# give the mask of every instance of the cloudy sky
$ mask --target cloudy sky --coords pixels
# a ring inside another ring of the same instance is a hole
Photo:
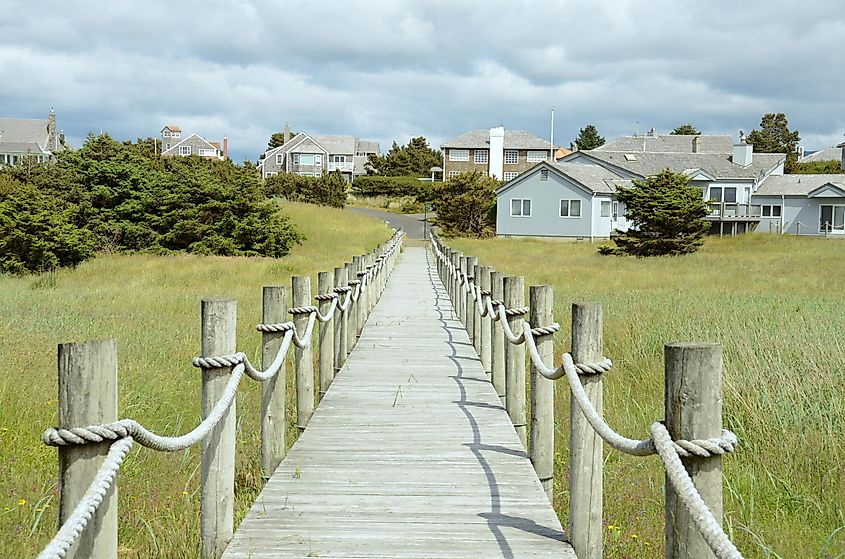
[[[764,112],[784,112],[808,150],[841,143],[845,126],[845,18],[841,0],[704,0],[546,0],[539,2],[516,0],[283,0],[128,1],[0,0],[0,115],[44,119],[52,106],[71,144],[79,146],[88,131],[105,131],[120,139],[154,136],[166,122],[214,140],[229,136],[233,160],[256,159],[270,136],[288,121],[293,129],[320,134],[351,134],[379,141],[383,149],[422,134],[435,145],[471,129],[502,125],[548,137],[550,109],[555,106],[555,144],[568,145],[584,124],[593,123],[606,138],[655,128],[662,133],[688,121],[707,133],[736,134],[757,127]]]

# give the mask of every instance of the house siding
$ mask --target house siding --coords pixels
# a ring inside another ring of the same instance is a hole
[[[480,164],[474,163],[475,151],[483,151],[488,152],[489,148],[468,149],[470,148],[445,148],[444,153],[445,175],[448,179],[448,173],[455,171],[462,172],[480,171],[489,174],[489,153],[488,156],[488,163]],[[518,151],[518,158],[516,164],[504,162],[503,169],[503,173],[516,172],[521,174],[535,166],[539,162],[528,162],[527,158],[529,150],[505,147],[503,151],[510,151],[514,150]],[[452,161],[449,159],[452,149],[460,151],[464,150],[469,151],[469,161]],[[545,151],[540,149],[531,151]],[[549,150],[545,150],[547,154]]]
[[[540,173],[538,169],[526,177],[498,196],[497,213],[497,236],[537,236],[587,238],[593,236],[593,220],[592,195],[580,187],[561,177],[553,172],[549,172],[547,181],[540,181]],[[574,199],[581,200],[581,218],[563,218],[559,216],[560,199]],[[515,198],[530,198],[532,208],[530,217],[510,217],[511,200]]]
[[[820,206],[832,204],[839,205],[845,205],[845,197],[824,196],[811,198],[802,196],[752,195],[752,204],[777,205],[783,205],[782,218],[763,218],[755,231],[764,233],[777,232],[782,219],[784,233],[797,234],[821,234],[825,232],[820,230]],[[843,234],[840,232],[832,232],[832,234]]]
[[[181,141],[181,143],[172,143],[170,150],[165,151],[162,155],[162,157],[176,157],[180,156],[180,147],[189,146],[191,147],[191,155],[199,155],[199,149],[215,149],[204,140],[196,136],[192,136]],[[207,158],[211,156],[203,156]]]

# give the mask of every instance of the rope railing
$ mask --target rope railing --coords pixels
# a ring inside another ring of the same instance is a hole
[[[256,328],[263,336],[265,370],[258,369],[243,352],[204,355],[207,348],[227,345],[226,332],[234,333],[234,301],[203,301],[203,355],[192,360],[193,365],[203,370],[204,418],[195,428],[180,436],[166,436],[151,431],[132,418],[83,426],[47,428],[42,437],[44,444],[58,447],[60,452],[60,475],[64,484],[78,492],[82,483],[87,487],[78,500],[60,499],[61,528],[39,555],[38,559],[63,558],[77,542],[88,547],[76,549],[76,556],[117,558],[116,501],[105,512],[100,505],[112,496],[118,471],[134,443],[157,451],[176,452],[203,441],[203,472],[209,469],[234,480],[234,410],[232,406],[243,375],[275,389],[262,392],[262,472],[267,478],[286,453],[285,426],[272,430],[266,428],[265,418],[274,402],[281,405],[280,417],[283,424],[286,380],[275,381],[283,372],[291,345],[297,348],[297,357],[306,356],[311,367],[310,347],[313,341],[315,324],[320,322],[321,374],[323,361],[328,360],[327,370],[332,372],[339,368],[354,345],[337,344],[344,352],[337,352],[332,332],[345,330],[359,301],[364,302],[362,294],[366,289],[374,303],[385,287],[387,277],[395,265],[405,234],[398,230],[386,243],[360,260],[358,279],[347,281],[346,267],[336,269],[333,283],[326,272],[320,272],[321,292],[315,298],[325,309],[297,301],[288,311],[295,321],[261,323]],[[233,483],[223,495],[204,487],[202,497],[202,557],[218,559],[233,532],[231,504],[235,500]],[[91,370],[100,376],[101,384],[115,387],[114,393],[99,396],[116,400],[116,383],[108,375],[116,376],[116,370],[103,372],[97,363],[73,362],[74,351],[81,350],[117,363],[113,339],[106,344],[63,344],[60,348],[60,382]],[[105,442],[99,467],[86,480],[70,471],[77,447]],[[284,288],[266,287],[264,315],[281,316],[287,296]],[[74,408],[98,407],[94,401],[70,398],[58,402],[65,416],[74,416]],[[79,542],[92,519],[106,514],[113,517],[104,522],[102,518],[92,528],[99,532]],[[223,471],[217,462],[222,454],[229,454],[230,472]],[[367,312],[357,314],[352,328],[358,330],[366,319]],[[296,359],[297,386],[303,380],[299,370],[306,364]],[[311,278],[294,276],[294,286],[308,284]],[[231,426],[229,441],[216,432],[223,431],[228,422]],[[268,294],[279,296],[274,308],[268,308]],[[301,409],[300,397],[310,398],[297,390],[297,410]],[[214,376],[225,379],[225,384],[216,388]],[[229,511],[220,509],[221,503],[229,503]],[[331,381],[331,375],[325,387],[321,384],[320,396]],[[231,309],[231,321],[224,315]],[[216,310],[206,312],[206,304]],[[312,387],[310,397],[312,407],[314,395]],[[63,351],[71,356],[62,360]],[[273,352],[265,351],[275,344]]]
[[[506,293],[508,284],[498,273],[498,287],[491,268],[477,265],[477,259],[468,257],[445,246],[434,233],[430,238],[439,273],[457,312],[480,354],[501,352],[495,340],[497,333],[506,354],[511,346],[526,350],[532,373],[531,439],[530,443],[531,459],[551,500],[551,472],[553,465],[548,448],[534,449],[553,443],[553,410],[535,409],[534,391],[543,392],[543,385],[538,379],[549,381],[565,378],[570,390],[573,409],[571,438],[581,442],[581,448],[570,450],[571,460],[580,462],[572,468],[572,480],[586,468],[590,480],[601,477],[601,453],[595,454],[595,446],[585,440],[583,420],[587,429],[614,449],[633,456],[658,455],[674,495],[686,510],[688,517],[681,519],[675,508],[667,517],[676,523],[667,527],[667,539],[677,540],[687,536],[679,526],[688,521],[695,525],[707,550],[720,559],[743,559],[721,527],[721,480],[719,486],[715,512],[710,509],[694,483],[689,471],[698,472],[694,463],[685,461],[717,458],[736,449],[739,439],[731,431],[719,428],[721,436],[705,438],[672,437],[663,421],[654,422],[650,428],[651,438],[641,440],[628,438],[615,430],[603,419],[601,411],[601,374],[610,370],[613,365],[611,360],[598,354],[593,359],[578,363],[571,353],[564,353],[560,365],[554,367],[551,350],[553,337],[560,329],[560,324],[550,321],[552,301],[543,300],[539,307],[507,306],[505,301],[522,299],[521,277],[518,283],[520,293]],[[570,481],[570,535],[578,558],[601,558],[601,513],[596,514],[595,506],[601,507],[601,489],[579,486],[577,481]],[[601,315],[599,306],[598,320],[578,331],[575,317],[576,305],[573,305],[573,354],[576,346],[576,334],[590,339],[584,346],[601,346]],[[524,392],[516,382],[516,391],[507,387],[503,400],[518,432],[525,420],[514,416],[512,407],[525,413]],[[550,320],[536,327],[522,317],[530,311],[532,315],[545,313]],[[493,327],[492,334],[480,335],[484,331],[475,324],[485,318]],[[491,363],[485,367],[496,386],[496,364]],[[721,391],[721,346],[712,345],[718,348],[718,384]],[[677,545],[698,549],[698,542],[685,542]],[[505,360],[505,369],[525,364]],[[520,377],[507,369],[503,375],[508,379]],[[676,544],[673,540],[667,548],[670,558]],[[493,281],[493,289],[483,288],[481,283]],[[667,353],[676,344],[668,344]],[[670,500],[667,487],[667,510]],[[579,506],[593,511],[577,510]]]

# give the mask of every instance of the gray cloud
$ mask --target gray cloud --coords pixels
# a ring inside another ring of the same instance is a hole
[[[256,159],[271,133],[290,121],[292,128],[320,133],[350,133],[380,141],[383,147],[423,134],[435,144],[470,129],[500,124],[548,136],[550,107],[555,106],[555,142],[566,145],[586,123],[595,123],[605,137],[692,122],[706,132],[734,134],[757,127],[764,112],[785,112],[809,149],[841,142],[845,124],[845,75],[840,64],[845,45],[845,17],[837,0],[819,0],[813,4],[777,1],[679,3],[671,0],[600,0],[591,2],[506,0],[369,2],[237,0],[117,2],[44,0],[36,11],[20,0],[0,0],[0,13],[17,15],[0,19],[0,112],[5,116],[44,117],[51,106],[56,107],[60,125],[77,146],[88,131],[108,131],[120,139],[152,136],[168,121],[215,140],[228,134],[235,159]]]

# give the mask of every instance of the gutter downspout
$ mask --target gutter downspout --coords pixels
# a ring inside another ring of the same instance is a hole
[[[785,227],[784,228],[785,222],[785,195],[783,194],[781,195],[782,201],[781,208],[781,220],[780,218],[781,233],[782,235],[786,234]]]

